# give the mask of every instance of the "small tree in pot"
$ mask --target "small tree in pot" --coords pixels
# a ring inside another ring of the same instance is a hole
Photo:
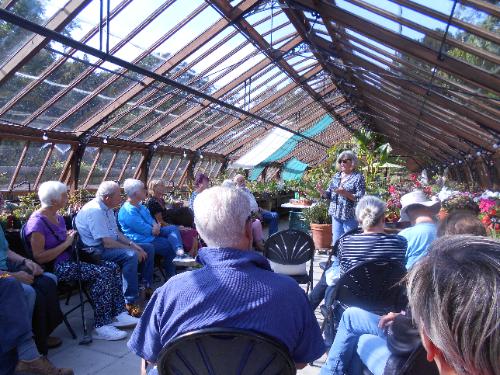
[[[331,217],[328,213],[329,203],[325,200],[321,200],[309,208],[303,211],[303,215],[306,221],[309,223],[312,234],[312,236],[316,249],[323,249],[331,247],[332,233]]]

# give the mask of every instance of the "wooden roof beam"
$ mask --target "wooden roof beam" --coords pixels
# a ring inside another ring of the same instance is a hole
[[[204,100],[202,103],[189,109],[177,118],[164,126],[160,131],[153,136],[149,137],[145,142],[155,142],[169,133],[175,128],[181,125],[185,121],[191,118],[210,105],[209,100]],[[243,74],[215,92],[210,95],[214,98],[220,98],[264,68],[273,63],[272,59],[266,58],[248,70]],[[293,48],[301,42],[300,37],[295,37],[281,48],[283,54],[284,53]],[[319,71],[315,70],[317,75]]]
[[[0,85],[4,83],[8,77],[9,77],[17,71],[24,65],[49,42],[49,39],[40,35],[34,35],[11,57],[0,67]],[[87,5],[93,0],[72,0],[67,2],[65,6],[60,9],[49,19],[45,25],[46,28],[55,31],[62,31],[66,25],[70,23],[86,5]]]
[[[229,21],[225,19],[221,19],[214,24],[205,32],[194,39],[178,52],[153,71],[157,74],[164,75],[170,71],[189,56],[195,52],[229,25]],[[135,96],[156,81],[150,77],[146,77],[139,83],[134,84],[131,88],[121,95],[111,103],[79,126],[74,130],[80,134],[98,124],[113,112],[129,101]],[[245,0],[235,8],[231,19],[236,19],[257,4],[260,0]]]
[[[438,67],[443,70],[464,78],[494,92],[498,92],[500,85],[500,77],[496,77],[484,70],[471,65],[449,56],[440,59],[437,52],[407,37],[396,33],[344,10],[324,0],[294,0],[294,2],[301,4],[307,8],[320,13],[325,20],[330,19],[369,37],[376,41],[380,40],[383,43],[402,52],[407,53]]]

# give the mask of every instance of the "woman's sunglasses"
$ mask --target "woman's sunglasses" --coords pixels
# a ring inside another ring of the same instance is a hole
[[[344,160],[339,160],[339,164],[344,164],[352,161],[350,160],[352,159],[342,159]]]

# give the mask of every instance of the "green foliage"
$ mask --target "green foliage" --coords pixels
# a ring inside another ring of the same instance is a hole
[[[304,219],[310,224],[331,224],[331,217],[328,213],[329,203],[325,200],[320,200],[314,205],[307,209],[304,209],[302,213],[303,213]]]
[[[33,212],[40,208],[40,202],[36,193],[32,192],[25,195],[19,196],[19,203],[15,209],[13,210],[13,214],[22,224],[25,223]]]

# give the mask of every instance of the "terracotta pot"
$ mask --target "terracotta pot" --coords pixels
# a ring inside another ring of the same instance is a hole
[[[446,219],[446,218],[448,215],[448,211],[445,209],[441,208],[437,215],[439,219],[439,220],[443,221],[442,220]]]
[[[323,249],[331,247],[332,235],[332,224],[316,224],[310,223],[310,227],[312,234],[312,236],[316,249]]]

